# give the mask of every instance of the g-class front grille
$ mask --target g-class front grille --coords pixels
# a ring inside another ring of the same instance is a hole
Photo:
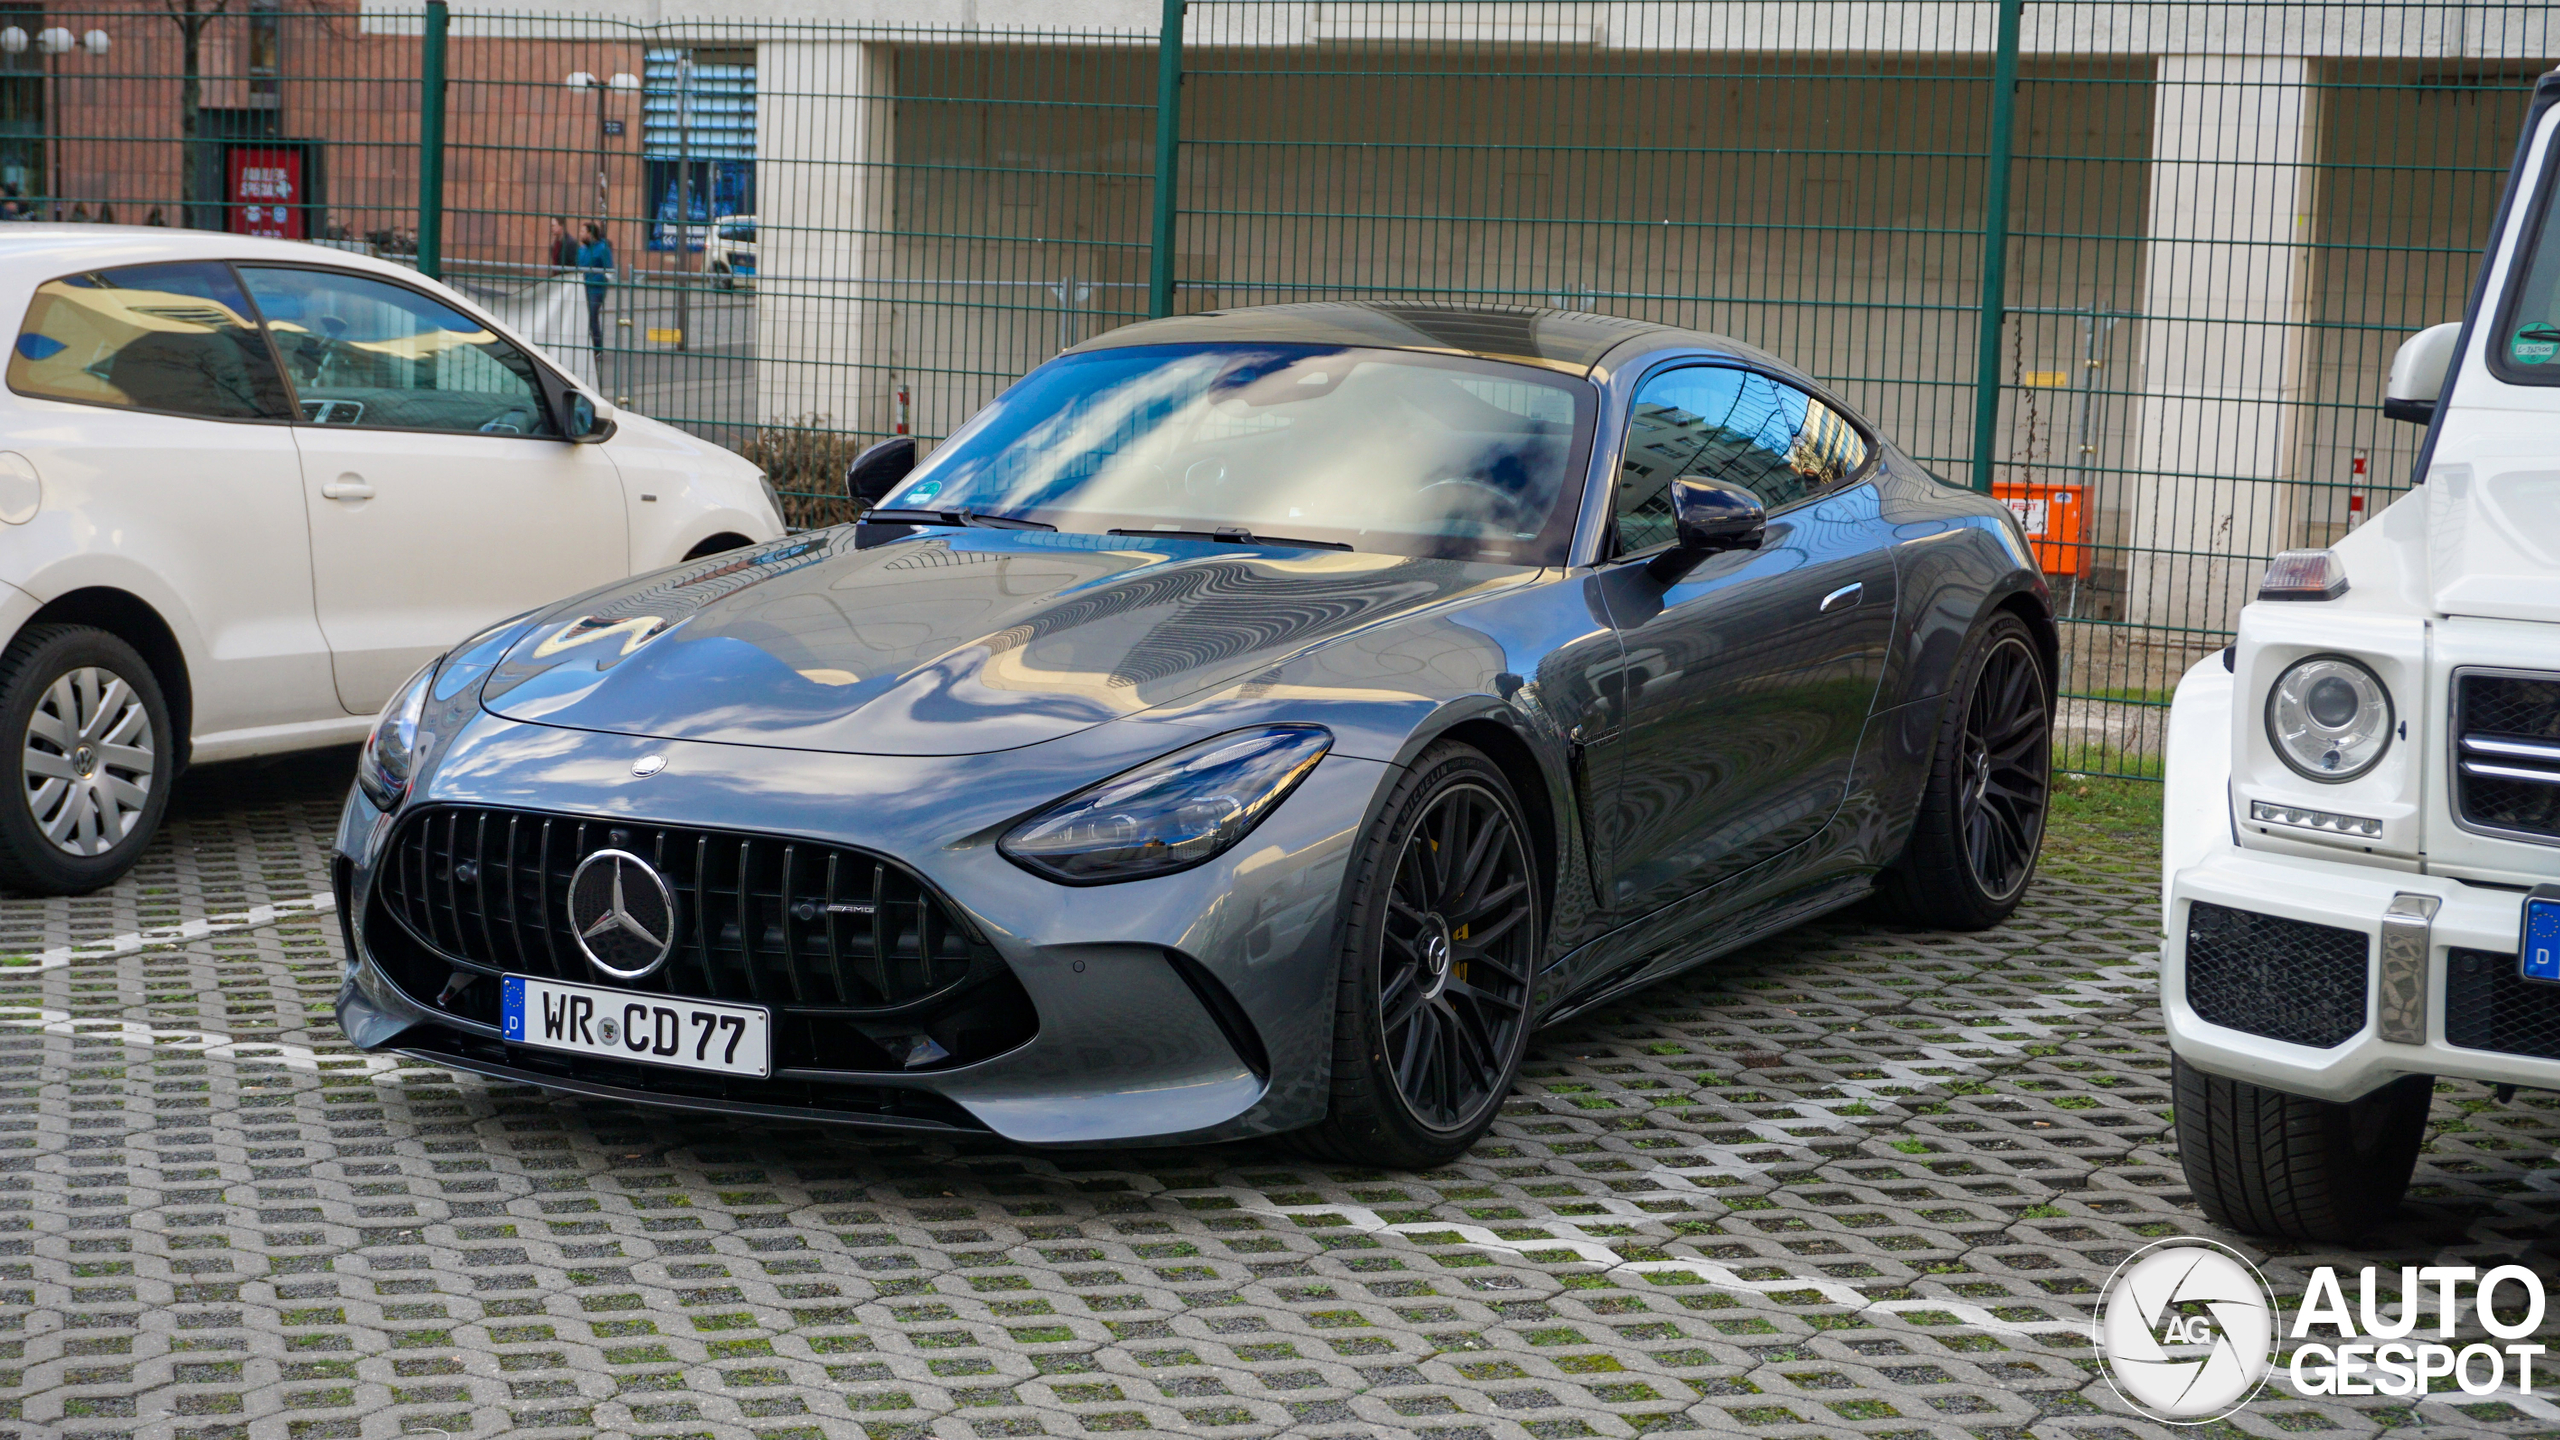
[[[2535,838],[2560,839],[2560,675],[2530,675],[2458,670],[2454,676],[2453,728],[2456,739],[2454,796],[2458,818],[2473,828]]]

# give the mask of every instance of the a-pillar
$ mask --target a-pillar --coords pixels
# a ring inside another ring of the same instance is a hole
[[[2135,421],[2135,468],[2124,501],[2128,563],[2127,619],[2154,629],[2143,640],[2166,651],[2162,663],[2215,644],[2250,596],[2268,554],[2298,543],[2297,438],[2313,297],[2310,252],[2319,124],[2315,61],[2299,57],[2162,56],[2157,63],[2142,308],[2142,396]]]
[[[893,422],[889,372],[890,297],[878,283],[890,262],[895,54],[887,45],[822,38],[765,39],[758,47],[757,147],[758,165],[757,383],[761,416],[788,425],[816,415],[826,427],[877,434]]]

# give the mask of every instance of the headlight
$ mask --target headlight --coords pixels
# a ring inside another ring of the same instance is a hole
[[[1234,732],[1179,750],[1076,793],[1017,825],[1000,839],[998,849],[1010,860],[1045,877],[1071,884],[1102,884],[1168,874],[1206,862],[1240,841],[1309,773],[1330,747],[1330,733],[1313,726],[1272,726]]]
[[[386,813],[394,809],[406,794],[418,754],[432,737],[422,737],[418,728],[428,699],[430,683],[442,661],[442,656],[416,673],[396,691],[368,737],[359,758],[357,780],[369,799]]]
[[[2388,749],[2394,726],[2393,704],[2385,685],[2365,666],[2340,656],[2316,656],[2294,663],[2277,678],[2266,703],[2266,728],[2277,752],[2294,771],[2314,781],[2335,782],[2356,778],[2370,770]]]

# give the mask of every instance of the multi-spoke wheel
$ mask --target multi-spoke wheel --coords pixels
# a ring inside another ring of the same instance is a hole
[[[1337,1017],[1330,1114],[1301,1141],[1325,1157],[1376,1164],[1427,1167],[1460,1155],[1489,1127],[1517,1075],[1531,1023],[1530,992],[1543,937],[1541,885],[1520,806],[1501,771],[1471,747],[1445,743],[1426,752],[1410,769],[1357,853]]]
[[[2033,635],[2019,617],[2003,611],[1986,622],[1960,661],[1906,852],[1878,881],[1879,896],[1905,919],[1944,928],[1979,929],[1998,922],[2014,910],[2032,878],[2043,835],[2050,785],[2052,715],[2044,665]]]
[[[20,633],[0,660],[0,732],[19,738],[19,800],[0,806],[0,885],[48,893],[79,892],[108,884],[133,864],[165,810],[173,750],[169,717],[151,669],[128,645],[110,634],[86,627],[42,626]]]

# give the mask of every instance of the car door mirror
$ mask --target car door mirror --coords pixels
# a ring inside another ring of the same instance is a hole
[[[2461,322],[2449,322],[2420,331],[2401,344],[2390,367],[2382,409],[2387,418],[2424,425],[2431,421],[2453,362],[2461,333]]]
[[[848,465],[845,482],[848,497],[866,506],[877,503],[911,472],[916,462],[916,446],[913,436],[894,436],[866,448]]]
[[[1672,547],[1649,562],[1648,572],[1665,584],[1675,583],[1709,556],[1731,550],[1760,548],[1766,533],[1767,513],[1759,497],[1745,487],[1719,479],[1693,475],[1676,478],[1670,488],[1676,538]]]
[[[616,427],[610,406],[574,389],[568,397],[566,432],[572,443],[596,443],[609,437]]]

